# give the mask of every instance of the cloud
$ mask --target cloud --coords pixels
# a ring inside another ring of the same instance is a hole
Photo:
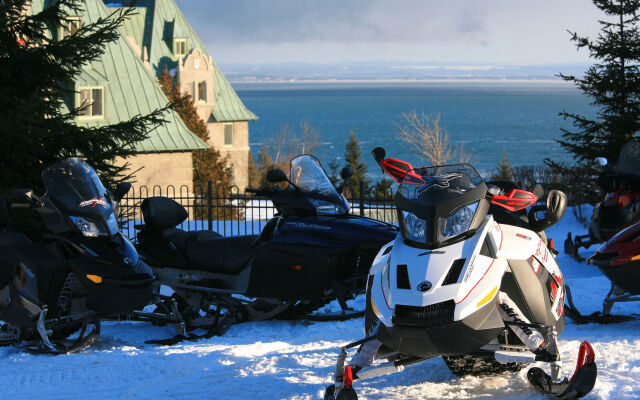
[[[589,0],[548,0],[526,1],[499,0],[188,0],[175,0],[198,34],[218,62],[256,62],[273,63],[293,61],[319,62],[385,60],[422,62],[427,61],[483,63],[505,62],[524,63],[582,62],[588,59],[587,52],[576,52],[575,47],[568,39],[567,28],[594,37],[599,28],[596,20],[603,16]]]
[[[421,42],[439,40],[447,41],[480,36],[484,31],[483,11],[478,9],[478,2],[428,2],[417,0],[325,0],[321,1],[299,0],[242,0],[228,1],[182,0],[177,2],[194,26],[198,26],[199,36],[215,38],[219,41],[232,41],[239,44],[248,43],[264,43],[268,44],[297,43],[309,41],[342,42]]]

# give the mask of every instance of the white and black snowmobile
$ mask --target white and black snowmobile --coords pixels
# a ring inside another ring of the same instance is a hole
[[[564,399],[581,398],[592,390],[597,374],[593,350],[588,342],[582,342],[577,369],[571,379],[561,379],[561,362],[556,338],[564,329],[564,305],[565,289],[562,274],[555,260],[555,252],[542,231],[560,220],[566,208],[566,196],[558,191],[551,191],[546,198],[546,203],[533,206],[527,215],[525,209],[537,202],[537,196],[501,182],[500,187],[485,183],[473,167],[468,164],[415,168],[398,160],[386,159],[384,149],[376,148],[374,156],[384,170],[401,183],[395,196],[401,231],[395,240],[382,248],[373,262],[367,284],[367,307],[365,315],[366,339],[344,346],[338,359],[335,384],[327,388],[324,399],[357,399],[352,381],[372,378],[400,371],[407,365],[442,355],[450,371],[457,375],[481,375],[520,370],[524,365],[539,362],[549,363],[551,375],[536,367],[531,368],[527,375],[530,384],[540,392]],[[346,349],[358,347],[358,352],[345,367]],[[386,361],[373,364],[375,359]]]

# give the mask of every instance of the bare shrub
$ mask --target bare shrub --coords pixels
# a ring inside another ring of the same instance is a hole
[[[420,157],[428,159],[433,165],[441,165],[445,164],[456,157],[463,162],[470,162],[470,156],[464,152],[462,144],[457,150],[452,147],[449,142],[449,135],[447,129],[440,125],[440,113],[433,117],[423,113],[419,114],[415,111],[401,114],[402,121],[396,124],[398,131],[397,138],[406,143],[411,151]]]

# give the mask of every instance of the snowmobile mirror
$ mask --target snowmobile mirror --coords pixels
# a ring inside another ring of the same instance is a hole
[[[131,184],[127,182],[121,182],[117,184],[116,188],[113,193],[113,198],[115,202],[119,202],[129,191],[131,188]]]
[[[345,166],[341,171],[340,175],[343,180],[348,180],[353,174],[353,169],[349,166]]]
[[[597,164],[603,167],[607,165],[608,164],[608,160],[604,157],[597,157],[595,160]]]
[[[282,170],[278,169],[272,169],[267,172],[267,176],[266,177],[268,182],[272,183],[287,182],[289,181],[286,175]]]
[[[542,186],[540,185],[536,185],[533,189],[533,191],[532,192],[535,197],[539,199],[543,197],[544,195],[544,190]]]
[[[386,152],[384,148],[380,147],[377,147],[372,150],[372,154],[374,158],[378,163],[386,158]]]

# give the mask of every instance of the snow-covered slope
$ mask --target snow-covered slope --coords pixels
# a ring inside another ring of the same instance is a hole
[[[129,322],[103,324],[102,336],[96,346],[81,354],[57,356],[31,355],[10,347],[0,348],[0,398],[5,399],[244,399],[319,399],[330,380],[339,346],[362,337],[362,320],[342,322],[274,321],[240,324],[231,328],[225,336],[170,346],[148,345],[145,340],[173,336],[172,328]],[[357,384],[359,397],[363,399],[426,399],[493,398],[544,399],[529,388],[525,376],[526,371],[489,378],[457,378],[448,371],[442,360],[438,358],[408,367],[404,372]],[[571,375],[580,340],[588,339],[594,345],[599,372],[598,383],[588,398],[597,399],[640,398],[640,320],[610,326],[590,325],[577,326],[569,321],[560,341],[566,374]],[[609,282],[593,267],[578,263],[562,253],[558,258],[567,282],[573,290],[575,302],[584,314],[602,309],[601,303],[609,288]],[[568,211],[563,222],[548,231],[560,248],[568,231],[583,233],[585,229],[576,223],[572,214]],[[640,311],[640,304],[614,305],[613,313],[633,313]],[[362,306],[363,298],[355,300]]]

